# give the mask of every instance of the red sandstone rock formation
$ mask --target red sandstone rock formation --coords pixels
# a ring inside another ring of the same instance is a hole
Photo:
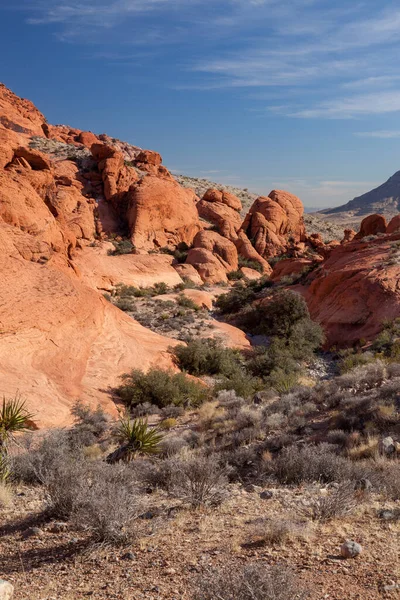
[[[277,190],[273,190],[268,197],[259,197],[253,204],[242,225],[242,231],[246,233],[249,239],[254,240],[254,247],[260,255],[266,257],[275,256],[285,252],[289,244],[304,241],[305,237],[305,231],[303,219],[303,205],[297,197],[287,192]]]
[[[377,214],[373,214],[368,216],[363,219],[360,226],[360,231],[356,235],[354,239],[361,239],[366,236],[372,235],[376,235],[379,233],[385,233],[387,225],[385,217],[381,215]]]
[[[399,231],[400,229],[400,215],[395,215],[390,221],[387,226],[386,232],[387,234],[391,234]]]
[[[78,397],[95,407],[99,403],[107,410],[113,411],[113,403],[105,389],[118,383],[120,375],[135,366],[146,368],[151,365],[173,366],[167,350],[172,341],[147,330],[106,301],[101,295],[84,284],[74,259],[76,247],[93,240],[95,229],[95,200],[84,195],[85,181],[76,164],[68,160],[52,163],[48,156],[28,147],[31,135],[44,135],[44,117],[30,102],[19,99],[1,85],[0,95],[0,269],[2,276],[0,295],[0,365],[1,393],[11,397],[19,390],[39,425],[63,425],[71,421],[70,408]],[[169,266],[172,278],[181,281],[176,271]]]
[[[390,264],[389,259],[393,241],[397,236],[383,236],[370,242],[354,241],[340,246],[332,250],[330,257],[321,265],[305,294],[312,318],[321,323],[327,335],[327,348],[333,345],[346,346],[362,338],[370,340],[379,332],[385,319],[393,319],[400,316],[400,264]]]
[[[128,201],[127,218],[131,233],[131,239],[136,248],[144,250],[150,250],[168,246],[175,247],[183,241],[190,246],[196,234],[201,229],[195,202],[195,195],[193,190],[183,188],[174,180],[163,179],[155,176],[148,175],[136,184],[132,185],[128,193]]]
[[[209,189],[204,195],[202,199],[197,203],[197,207],[200,217],[210,222],[216,226],[220,234],[234,242],[237,238],[237,233],[241,227],[242,221],[240,214],[242,208],[241,201],[235,196],[227,192],[214,189]]]
[[[272,281],[280,281],[284,277],[301,274],[307,271],[314,263],[312,260],[305,258],[294,258],[292,259],[285,259],[281,260],[275,264],[271,277]]]

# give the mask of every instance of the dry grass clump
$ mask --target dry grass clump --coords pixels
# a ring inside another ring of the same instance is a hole
[[[251,534],[252,541],[258,545],[278,546],[282,546],[291,541],[298,539],[305,539],[309,533],[306,522],[297,522],[292,520],[286,519],[270,520],[272,519],[263,519],[257,521],[253,526]]]
[[[353,482],[346,482],[333,488],[325,495],[320,495],[313,498],[309,504],[304,506],[301,510],[303,514],[314,521],[319,521],[324,522],[351,514],[355,509],[357,505],[357,499]]]
[[[300,484],[304,482],[316,482],[318,481],[326,483],[336,481],[342,481],[349,478],[351,468],[351,464],[343,457],[339,456],[333,452],[331,447],[327,444],[322,444],[319,446],[306,446],[301,448],[294,446],[290,446],[284,449],[280,452],[275,460],[270,463],[271,467],[273,473],[280,483],[287,484]]]
[[[208,457],[201,455],[187,455],[177,460],[173,460],[173,473],[171,489],[173,496],[180,499],[194,508],[202,506],[215,506],[220,504],[227,497],[228,491],[228,487],[227,469],[220,466],[220,464],[216,456],[212,455]]]
[[[7,508],[12,505],[13,499],[13,494],[12,490],[10,486],[3,482],[0,482],[0,509],[5,508]]]
[[[287,567],[280,565],[271,567],[260,563],[251,563],[244,566],[230,565],[217,571],[209,571],[199,578],[193,587],[192,600],[305,600],[310,594],[299,583],[296,577]]]

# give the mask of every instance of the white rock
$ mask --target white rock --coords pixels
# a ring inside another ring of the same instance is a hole
[[[13,585],[8,582],[4,580],[0,579],[0,600],[11,600],[13,597],[14,589]]]
[[[362,546],[356,542],[351,540],[347,540],[341,547],[341,556],[345,558],[354,558],[361,554],[362,550]]]

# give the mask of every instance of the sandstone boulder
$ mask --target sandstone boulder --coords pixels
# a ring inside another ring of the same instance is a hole
[[[236,211],[240,212],[242,209],[242,205],[241,200],[234,195],[230,193],[225,190],[212,189],[206,191],[202,199],[207,202],[214,202],[223,204],[231,208]]]
[[[284,277],[301,274],[308,270],[313,264],[312,260],[305,258],[294,258],[292,259],[285,259],[281,260],[275,264],[270,278],[274,281],[280,281]]]
[[[193,266],[197,270],[203,282],[214,283],[227,282],[226,269],[218,258],[209,250],[202,248],[194,248],[189,251],[186,263]]]
[[[192,265],[188,264],[173,264],[174,268],[183,280],[188,280],[192,281],[196,285],[202,285],[203,283],[202,279],[196,270]]]
[[[230,241],[214,231],[200,231],[195,237],[193,241],[193,248],[202,248],[211,252],[221,263],[221,264],[227,272],[238,270],[238,256],[236,246]]]
[[[272,269],[268,262],[261,256],[258,253],[251,243],[248,237],[243,231],[239,231],[237,240],[235,242],[236,247],[240,256],[247,260],[258,263],[262,267],[262,271],[264,275],[269,275],[272,271]]]
[[[355,239],[361,239],[366,236],[372,235],[376,235],[379,233],[386,233],[386,220],[384,216],[377,214],[373,214],[364,218],[361,223],[359,233],[356,234]]]
[[[386,233],[389,234],[395,233],[400,231],[400,215],[395,215],[390,221],[387,226]]]
[[[96,135],[89,131],[81,131],[77,136],[77,142],[84,145],[85,146],[90,149],[92,145],[98,143],[98,139]]]
[[[215,225],[221,235],[233,241],[237,240],[237,233],[241,227],[242,221],[240,214],[241,206],[240,200],[235,196],[227,192],[214,189],[209,189],[204,195],[202,199],[197,204],[197,209],[201,217]]]
[[[183,241],[190,246],[196,234],[201,228],[195,203],[195,195],[193,190],[182,188],[176,181],[164,179],[149,175],[131,186],[128,193],[128,200],[127,218],[131,234],[131,239],[136,248],[147,250],[168,246],[175,247]]]
[[[303,219],[303,205],[297,197],[285,191],[273,190],[268,197],[259,197],[253,204],[243,222],[242,229],[249,239],[254,240],[254,247],[260,255],[266,257],[279,255],[285,251],[290,243],[304,241],[305,235],[305,229]]]
[[[258,271],[252,268],[246,267],[241,267],[240,270],[243,274],[245,278],[251,281],[260,279],[263,275]]]
[[[13,155],[17,158],[21,158],[25,160],[33,170],[51,170],[51,164],[49,158],[44,154],[40,151],[25,147],[19,146],[21,147],[16,148]]]

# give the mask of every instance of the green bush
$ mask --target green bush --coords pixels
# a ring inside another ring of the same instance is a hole
[[[188,297],[183,294],[179,294],[177,301],[177,304],[182,307],[191,309],[197,311],[201,310],[200,306],[195,303],[192,299]]]
[[[254,377],[246,372],[239,369],[228,377],[224,377],[217,382],[214,388],[215,393],[226,390],[233,390],[238,397],[247,398],[253,396],[255,392],[259,391],[265,387],[261,379]]]
[[[187,345],[180,345],[176,346],[172,349],[177,365],[182,369],[193,375],[197,376],[206,374],[211,375],[221,374],[227,376],[234,375],[240,368],[240,360],[238,352],[229,348],[224,348],[218,340],[212,339],[196,339],[188,342]]]
[[[155,405],[161,408],[171,405],[180,406],[199,406],[208,396],[208,389],[204,386],[190,379],[182,373],[175,373],[154,368],[145,373],[136,369],[130,373],[123,375],[124,383],[115,390],[117,394],[129,409],[139,404],[147,403]]]
[[[239,267],[245,267],[253,269],[261,273],[263,272],[263,268],[261,264],[258,262],[253,260],[247,259],[239,255],[238,259],[238,263]]]
[[[237,313],[245,306],[255,300],[256,294],[254,290],[251,286],[245,285],[242,283],[237,283],[227,294],[223,294],[217,297],[215,304],[216,306],[222,314],[228,314]]]
[[[239,270],[235,270],[237,271],[232,271],[226,274],[229,281],[237,281],[242,279],[245,278],[244,274]]]
[[[108,255],[119,255],[130,254],[134,251],[135,247],[134,246],[130,241],[131,240],[122,240],[118,242],[114,241],[112,242],[114,246],[114,250],[110,250],[108,251]]]
[[[358,352],[354,350],[350,349],[339,352],[341,357],[337,364],[340,374],[344,374],[356,368],[370,363],[374,361],[374,357],[371,353],[365,352],[367,353]]]
[[[294,292],[285,290],[280,290],[267,302],[260,303],[253,307],[246,315],[245,320],[249,327],[256,333],[272,336],[281,336],[287,339],[291,337],[294,328],[301,320],[310,318],[307,306],[305,300],[298,294]]]
[[[376,337],[372,346],[373,350],[388,358],[396,360],[400,360],[400,318],[397,318],[392,321],[385,321],[383,324],[383,329],[380,334]]]

